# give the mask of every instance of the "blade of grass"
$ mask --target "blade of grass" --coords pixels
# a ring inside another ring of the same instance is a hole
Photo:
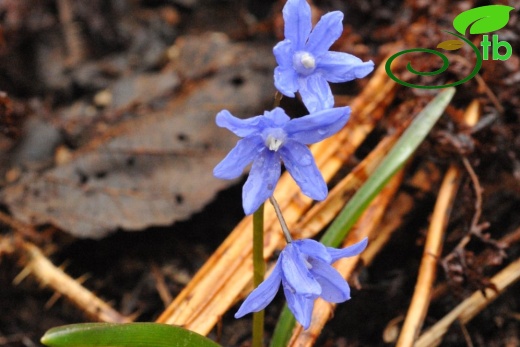
[[[343,209],[324,235],[321,240],[323,244],[333,247],[338,247],[352,226],[358,219],[370,202],[379,192],[393,175],[402,167],[425,138],[440,117],[451,100],[455,92],[455,88],[449,88],[439,94],[421,111],[378,167],[375,174],[371,175],[364,184]]]
[[[292,335],[292,332],[295,326],[296,322],[295,318],[291,312],[288,307],[286,303],[279,317],[279,319],[274,331],[273,334],[270,345],[272,347],[283,347],[288,346]]]
[[[355,223],[372,200],[383,188],[395,173],[403,166],[430,131],[440,117],[451,100],[455,92],[455,88],[447,88],[433,99],[417,116],[392,149],[362,187],[355,194],[342,210],[326,232],[320,241],[327,246],[338,247]],[[278,323],[280,327],[276,327],[270,347],[285,347],[289,342],[294,324],[289,324],[281,319],[290,315],[286,304],[283,310]]]

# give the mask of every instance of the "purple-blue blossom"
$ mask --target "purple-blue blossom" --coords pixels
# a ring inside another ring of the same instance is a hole
[[[360,254],[366,247],[368,241],[366,237],[361,241],[343,249],[331,248],[309,238],[290,242],[281,253],[277,262],[270,276],[255,289],[245,300],[235,315],[236,319],[252,312],[257,312],[265,308],[275,297],[281,283],[287,300],[288,306],[298,322],[307,330],[311,322],[314,300],[321,296],[324,300],[334,303],[339,303],[350,299],[350,288],[345,279],[330,265],[341,258],[354,256]]]
[[[274,75],[275,86],[283,94],[290,97],[294,97],[296,90],[300,93],[302,100],[310,113],[333,107],[334,99],[328,82],[345,82],[364,77],[373,70],[374,65],[372,61],[364,62],[353,55],[341,52],[328,51],[332,44],[340,37],[343,30],[343,13],[339,11],[330,12],[324,15],[312,30],[310,5],[304,0],[288,0],[283,10],[285,40],[278,43],[273,50],[278,65],[275,70]]]
[[[248,178],[243,187],[243,207],[246,214],[251,214],[256,211],[261,204],[272,195],[281,173],[281,160],[287,170],[299,186],[304,194],[315,200],[324,200],[328,193],[328,189],[321,174],[307,145],[318,142],[332,135],[342,128],[348,120],[350,113],[350,107],[341,107],[321,111],[296,119],[292,119],[280,108],[276,108],[271,111],[265,111],[264,115],[243,119],[235,117],[228,111],[224,110],[218,113],[216,119],[217,125],[228,129],[242,138],[221,162],[214,168],[213,173],[215,177],[223,179],[233,179],[239,177],[249,163],[253,162]]]

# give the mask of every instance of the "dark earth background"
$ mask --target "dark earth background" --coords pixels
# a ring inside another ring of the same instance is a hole
[[[176,51],[170,49],[177,39],[209,32],[224,32],[230,39],[230,45],[244,44],[249,48],[243,59],[268,79],[275,64],[268,51],[284,35],[280,12],[284,1],[152,0],[63,1],[39,0],[0,0],[0,106],[1,110],[0,159],[0,189],[32,180],[60,160],[60,155],[79,155],[86,144],[110,135],[107,129],[169,105],[169,99],[195,94],[205,79],[221,78],[235,86],[258,82],[267,85],[264,95],[249,95],[252,104],[242,109],[243,114],[258,114],[271,106],[274,89],[259,77],[244,81],[243,75],[219,74],[219,58],[231,49],[201,45],[206,51],[203,62],[186,58],[181,73],[169,79]],[[189,191],[176,196],[176,203],[187,211],[159,227],[132,227],[140,232],[120,230],[98,239],[79,239],[51,223],[28,222],[37,229],[22,234],[2,222],[0,229],[2,238],[21,237],[39,245],[56,265],[65,264],[66,272],[74,278],[87,275],[84,285],[124,314],[139,313],[137,321],[154,321],[166,306],[157,289],[158,277],[164,280],[173,298],[242,218],[240,182],[227,182],[228,188],[191,206]],[[520,227],[520,116],[519,1],[492,2],[515,7],[507,27],[498,33],[513,46],[513,56],[505,62],[485,61],[480,76],[496,98],[495,102],[473,79],[458,88],[452,112],[463,110],[475,97],[484,105],[479,130],[463,137],[456,123],[445,114],[417,155],[412,166],[431,160],[441,169],[459,161],[462,151],[470,160],[485,191],[481,220],[491,223],[486,231],[496,240]],[[391,320],[406,312],[414,287],[428,219],[434,204],[438,187],[424,196],[403,185],[415,199],[414,209],[373,264],[358,273],[362,289],[353,288],[352,300],[338,308],[317,342],[317,346],[384,346],[383,332]],[[323,1],[313,1],[316,13],[339,9],[345,13],[345,33],[334,47],[380,65],[387,54],[397,51],[394,45],[433,48],[444,39],[441,30],[451,30],[451,22],[459,12],[492,3],[487,1]],[[0,249],[0,346],[40,346],[39,339],[50,327],[89,320],[66,300],[50,300],[54,294],[30,277],[15,285],[12,281],[25,265],[15,250]],[[432,325],[472,291],[486,287],[486,279],[520,254],[516,242],[501,253],[490,244],[474,238],[467,248],[466,259],[486,251],[493,255],[472,266],[473,271],[455,279],[441,269],[438,281],[450,284],[449,293],[431,305],[424,325]],[[474,346],[520,346],[520,284],[515,284],[465,327]],[[454,209],[444,250],[450,251],[467,230],[472,217],[475,197],[470,179],[465,176]],[[210,336],[226,346],[248,346],[250,337],[250,319],[233,320],[234,307],[222,320],[220,333],[215,328]],[[120,104],[102,112],[106,105],[102,91],[128,75]],[[284,301],[281,295],[267,308],[266,327],[268,338],[271,334]],[[401,87],[394,104],[417,99],[419,104],[429,96],[428,92]],[[382,123],[355,154],[361,160],[387,130]],[[333,86],[334,92],[348,98],[356,96],[366,80]],[[444,346],[464,346],[468,343],[459,327],[454,325],[443,341]],[[83,120],[76,117],[78,101],[92,106],[96,116]],[[466,75],[471,68],[457,62],[449,69],[452,78]],[[282,105],[294,114],[304,114],[297,100],[284,100]],[[82,184],[103,179],[107,172],[98,172],[95,178],[86,174],[78,178]],[[10,215],[12,201],[5,189],[1,211]],[[192,133],[175,135],[180,143],[197,136],[196,128]],[[140,76],[166,76],[165,80],[139,80]],[[433,59],[421,61],[427,68],[438,63]]]

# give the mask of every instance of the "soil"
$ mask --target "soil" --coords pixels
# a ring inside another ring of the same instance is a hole
[[[425,195],[408,182],[413,172],[421,163],[432,162],[442,172],[452,163],[462,166],[462,158],[468,159],[483,190],[480,224],[490,223],[481,231],[488,236],[474,236],[454,261],[442,262],[469,231],[475,214],[476,198],[473,181],[466,171],[450,219],[443,255],[439,262],[437,285],[448,285],[448,291],[431,303],[424,327],[430,327],[473,291],[491,287],[489,277],[519,257],[520,155],[520,3],[509,1],[513,8],[508,25],[499,32],[501,39],[511,43],[513,54],[507,61],[485,60],[478,77],[459,86],[454,101],[425,143],[419,149],[401,190],[413,197],[415,206],[370,267],[360,268],[348,304],[339,305],[315,346],[383,346],[396,344],[391,336],[405,314],[413,293],[428,222],[438,191],[438,182]],[[224,32],[232,41],[273,45],[282,38],[280,10],[284,1],[196,0],[121,0],[77,2],[68,0],[0,0],[0,87],[2,188],[16,180],[15,168],[28,120],[45,110],[45,120],[53,119],[54,112],[79,100],[91,99],[124,71],[164,73],[168,63],[164,55],[178,37],[212,31]],[[89,320],[83,312],[32,278],[17,280],[26,260],[6,243],[17,237],[37,244],[55,265],[61,265],[70,276],[83,279],[84,285],[125,315],[138,313],[136,321],[153,321],[164,309],[169,298],[163,298],[157,284],[164,280],[168,293],[174,298],[242,218],[241,199],[242,180],[221,192],[199,212],[184,221],[134,232],[120,230],[99,240],[77,238],[50,225],[32,225],[34,230],[22,231],[3,221],[0,228],[0,264],[0,346],[41,346],[39,339],[48,328]],[[349,52],[380,65],[388,54],[404,47],[433,47],[449,37],[442,30],[451,30],[452,19],[462,11],[479,6],[490,5],[488,1],[355,1],[315,0],[313,9],[319,13],[338,9],[345,13],[345,33],[333,48]],[[442,346],[520,346],[520,283],[516,283],[465,326],[455,324],[444,338]],[[250,346],[251,319],[234,320],[234,306],[209,336],[225,346]],[[472,61],[470,51],[463,51],[445,78],[409,77],[412,82],[439,84],[465,76],[470,69],[463,61]],[[474,129],[461,128],[460,115],[474,98],[482,104],[482,120]],[[280,293],[266,311],[266,335],[268,341],[285,300]],[[391,108],[414,99],[419,104],[428,93],[424,90],[401,87]],[[366,156],[390,126],[383,122],[356,153],[356,160]],[[72,153],[83,146],[81,135],[62,134],[58,148],[65,148]],[[334,86],[333,92],[352,99],[365,83],[361,81]],[[506,247],[498,247],[494,240],[517,234],[516,239]],[[416,62],[427,67],[440,64],[435,58],[424,57]],[[299,114],[303,109],[296,101],[283,104]],[[58,154],[52,151],[47,155],[52,163]],[[8,206],[1,206],[2,214],[9,215]],[[470,37],[478,45],[478,34]],[[37,162],[45,168],[53,164]]]

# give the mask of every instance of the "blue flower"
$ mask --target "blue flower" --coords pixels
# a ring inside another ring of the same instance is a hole
[[[288,0],[283,10],[285,40],[280,42],[274,47],[273,51],[278,64],[274,72],[275,87],[283,94],[289,97],[294,97],[294,92],[299,91],[304,103],[310,113],[333,107],[334,101],[330,87],[327,82],[345,82],[364,77],[373,70],[374,65],[372,61],[363,62],[358,58],[347,53],[328,51],[331,45],[340,37],[343,30],[343,13],[339,11],[329,12],[323,16],[311,32],[311,10],[309,4],[304,0]]]
[[[263,116],[258,116],[247,119],[240,119],[233,116],[226,109],[217,114],[216,121],[218,126],[227,128],[238,136],[243,137],[221,162],[214,168],[213,173],[215,177],[223,179],[233,179],[239,177],[247,165],[253,162],[248,178],[243,188],[243,207],[246,214],[251,214],[268,198],[272,195],[281,173],[281,160],[286,168],[301,189],[304,194],[315,200],[322,200],[326,198],[328,191],[326,184],[314,161],[312,154],[306,145],[320,141],[332,135],[342,128],[348,120],[350,113],[350,107],[342,107],[322,111],[300,118],[291,120],[280,107],[270,111],[266,111]]]
[[[338,272],[330,265],[341,258],[354,256],[360,253],[365,249],[368,242],[366,238],[358,243],[342,249],[327,247],[316,241],[309,239],[299,240],[289,243],[281,253],[271,275],[252,292],[243,303],[234,317],[239,318],[251,312],[257,312],[263,309],[273,300],[281,283],[290,309],[299,323],[306,329],[310,325],[315,298],[321,297],[328,302],[339,303],[350,299],[350,289],[348,284]]]

